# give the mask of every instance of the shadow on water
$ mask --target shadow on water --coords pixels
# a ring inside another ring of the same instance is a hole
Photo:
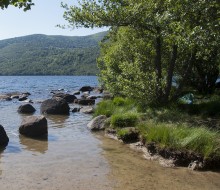
[[[22,135],[19,135],[20,144],[24,146],[26,150],[37,152],[42,153],[40,154],[45,154],[47,152],[48,148],[48,135],[45,135],[39,138],[29,138]]]

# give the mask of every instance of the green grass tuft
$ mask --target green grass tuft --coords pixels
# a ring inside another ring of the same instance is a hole
[[[112,126],[121,128],[126,127],[132,127],[136,125],[138,120],[138,116],[137,113],[134,113],[130,112],[132,113],[127,113],[123,114],[119,113],[112,115],[111,120],[111,124]]]
[[[107,115],[105,116],[109,117],[114,114],[115,110],[115,106],[112,101],[113,100],[105,100],[103,101],[102,101],[98,103],[96,108],[95,111],[94,116],[103,115]]]
[[[146,142],[155,142],[159,144],[160,146],[165,147],[170,147],[178,149],[182,149],[197,152],[195,153],[201,154],[205,157],[207,157],[211,156],[215,154],[220,156],[220,142],[218,141],[219,137],[219,134],[215,131],[211,131],[208,129],[202,127],[198,128],[191,128],[181,125],[183,126],[175,126],[171,124],[151,123],[152,124],[148,123],[147,124],[143,124],[139,125],[139,128]]]

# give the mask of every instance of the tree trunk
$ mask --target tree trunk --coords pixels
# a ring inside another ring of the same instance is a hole
[[[156,88],[156,92],[157,100],[160,102],[162,98],[162,83],[161,85],[162,76],[161,59],[161,38],[159,35],[156,39],[156,42],[155,47],[156,53],[154,63],[155,61],[156,75],[156,81],[157,85]]]
[[[164,103],[167,103],[169,100],[170,93],[172,85],[172,82],[174,70],[177,57],[177,47],[178,49],[177,45],[173,45],[172,49],[172,53],[170,63],[167,74],[167,85],[165,90],[165,94],[163,99]]]

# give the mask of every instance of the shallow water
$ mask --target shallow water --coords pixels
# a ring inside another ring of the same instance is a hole
[[[4,101],[0,101],[0,124],[4,126],[10,140],[9,144],[4,151],[0,153],[0,190],[15,190],[19,189],[38,190],[53,190],[57,189],[68,190],[117,190],[122,189],[126,190],[167,189],[220,189],[220,173],[208,172],[195,172],[182,168],[178,168],[174,169],[161,167],[156,161],[146,161],[139,152],[136,152],[116,141],[104,137],[100,134],[93,134],[86,128],[86,124],[90,121],[91,116],[80,113],[72,113],[68,116],[46,116],[48,123],[48,137],[45,139],[31,139],[18,134],[18,128],[22,120],[26,115],[17,113],[17,109],[22,103],[15,100],[8,102]],[[27,91],[33,94],[29,97],[34,101],[51,97],[50,91],[62,88],[66,91],[71,92],[86,84],[93,86],[97,85],[97,81],[95,77],[0,77],[0,87],[1,93],[16,91],[24,92]],[[39,109],[41,104],[35,103],[33,105],[37,110],[34,115],[40,115]],[[72,109],[76,105],[70,105]]]

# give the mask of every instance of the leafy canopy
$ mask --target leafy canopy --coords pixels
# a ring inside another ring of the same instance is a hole
[[[70,6],[63,4],[61,5],[65,8],[64,17],[69,23],[69,27],[93,27],[111,26],[111,31],[107,41],[102,46],[101,55],[99,59],[99,67],[101,70],[101,81],[114,93],[120,93],[123,95],[139,98],[146,97],[141,100],[145,102],[149,100],[160,103],[169,101],[183,92],[183,86],[189,85],[193,81],[197,81],[195,85],[200,86],[206,86],[200,91],[211,92],[218,73],[218,68],[219,62],[220,22],[219,18],[220,10],[219,0],[135,0],[83,0],[79,2],[79,6]],[[172,88],[172,84],[174,75],[178,78],[179,86],[175,89]]]
[[[30,10],[31,9],[31,5],[32,6],[35,4],[31,1],[33,0],[0,0],[0,7],[3,9],[8,8],[9,4],[10,5],[20,8],[23,8],[24,11]]]

